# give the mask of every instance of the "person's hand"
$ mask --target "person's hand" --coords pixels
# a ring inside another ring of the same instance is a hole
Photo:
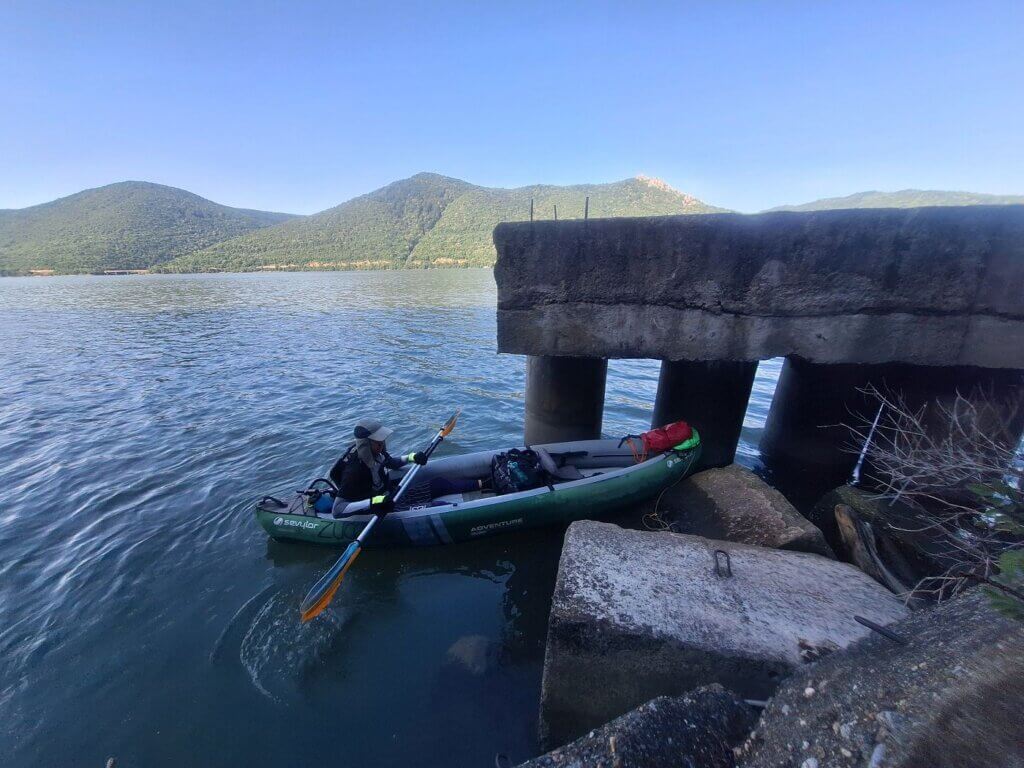
[[[427,456],[422,452],[416,452],[408,454],[405,458],[408,462],[417,464],[423,466],[427,464]]]
[[[370,500],[370,505],[369,509],[370,513],[382,518],[394,510],[394,503],[390,493],[373,497]]]

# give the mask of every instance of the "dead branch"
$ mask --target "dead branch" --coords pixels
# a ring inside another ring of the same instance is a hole
[[[942,598],[953,595],[972,583],[991,583],[1005,592],[1019,597],[1019,591],[991,581],[998,572],[996,562],[1004,552],[1024,547],[1024,450],[1008,426],[1015,421],[1015,408],[1020,408],[1020,397],[1015,404],[997,402],[991,392],[976,390],[966,395],[957,392],[950,401],[935,400],[920,406],[912,406],[900,395],[872,387],[863,391],[883,408],[867,450],[865,478],[879,501],[892,513],[885,522],[889,530],[907,533],[928,533],[945,561],[953,563],[942,575],[928,577],[918,588]],[[873,419],[846,425],[859,451],[867,439]]]

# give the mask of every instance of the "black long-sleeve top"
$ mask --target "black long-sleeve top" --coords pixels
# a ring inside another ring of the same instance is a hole
[[[377,459],[374,473],[361,461],[355,453],[350,454],[343,472],[339,489],[341,496],[349,501],[357,501],[369,498],[375,495],[387,493],[390,489],[388,476],[389,470],[401,468],[407,463],[406,459],[393,457],[385,451]]]

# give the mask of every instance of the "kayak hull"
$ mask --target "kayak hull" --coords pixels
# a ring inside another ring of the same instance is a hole
[[[429,546],[463,542],[510,531],[558,524],[610,514],[652,497],[692,472],[700,455],[699,436],[683,446],[640,462],[616,447],[617,441],[589,441],[542,446],[552,452],[570,452],[579,447],[595,457],[582,461],[593,465],[586,477],[577,480],[556,482],[552,485],[502,496],[491,495],[466,501],[455,497],[393,512],[377,523],[367,544],[374,547]],[[371,518],[367,513],[357,514],[339,519],[305,512],[301,505],[265,497],[255,508],[257,521],[272,538],[333,545],[346,545],[355,539]],[[447,457],[430,462],[435,474],[444,475],[447,468],[457,474],[461,468],[483,466],[494,452],[484,452],[463,457]],[[604,450],[603,459],[595,450]],[[601,461],[613,464],[602,468]]]

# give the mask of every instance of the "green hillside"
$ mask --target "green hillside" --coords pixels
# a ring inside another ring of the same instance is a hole
[[[907,189],[895,192],[868,191],[841,197],[822,199],[800,205],[782,206],[770,209],[772,211],[809,211],[860,208],[912,208],[917,207],[1024,204],[1024,196],[996,195],[954,191],[926,190]]]
[[[217,204],[186,191],[153,183],[129,181],[88,190],[47,203],[23,209],[0,211],[0,274],[20,274],[31,270],[49,269],[59,273],[95,272],[110,269],[143,269],[245,233],[290,219],[291,215],[233,208]]]
[[[177,259],[162,267],[168,271],[203,271],[212,269],[247,270],[266,265],[295,268],[375,268],[400,266],[427,232],[436,224],[452,201],[474,187],[466,182],[434,174],[421,174],[399,181],[325,211],[232,239]]]
[[[491,237],[495,226],[504,221],[521,221],[529,219],[530,201],[534,200],[534,216],[538,219],[553,219],[556,206],[559,219],[583,218],[586,199],[589,195],[589,216],[596,217],[641,216],[720,212],[724,209],[709,206],[693,197],[681,193],[656,180],[643,178],[635,178],[613,183],[569,186],[535,186],[511,189],[474,188],[456,199],[447,209],[435,227],[426,234],[409,256],[408,265],[445,264],[493,265],[495,254]]]
[[[440,175],[424,173],[392,184],[323,212],[231,239],[177,259],[161,267],[169,271],[242,270],[264,267],[315,269],[390,268],[436,266],[490,266],[496,259],[490,233],[499,222],[528,219],[530,200],[534,199],[535,219],[552,218],[557,204],[559,218],[582,218],[585,198],[589,195],[591,217],[719,212],[720,211],[653,179],[637,178],[614,183],[565,187],[537,186],[514,189],[485,188]]]

